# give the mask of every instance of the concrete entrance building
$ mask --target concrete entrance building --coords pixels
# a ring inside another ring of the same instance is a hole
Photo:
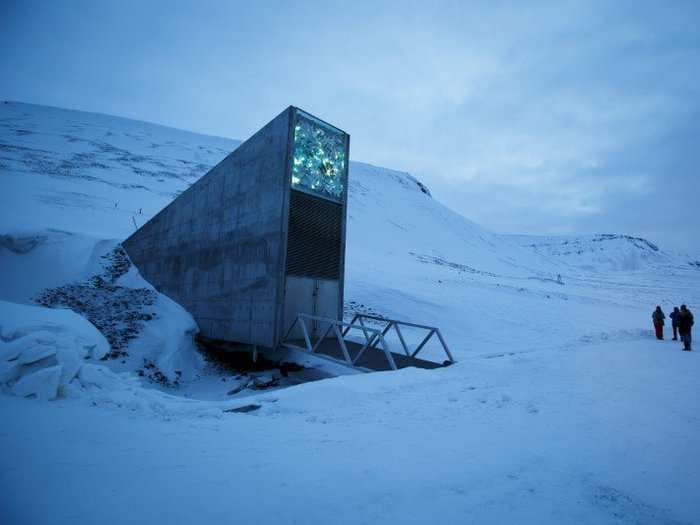
[[[160,291],[186,308],[198,323],[202,335],[208,338],[273,348],[277,347],[299,313],[342,320],[347,191],[348,181],[349,135],[295,107],[289,107],[240,146],[144,225],[123,243],[124,248],[143,276]]]

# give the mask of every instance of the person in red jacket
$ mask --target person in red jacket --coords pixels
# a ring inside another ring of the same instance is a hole
[[[653,322],[657,339],[663,340],[663,330],[665,315],[661,309],[661,307],[657,305],[655,310],[652,315]]]

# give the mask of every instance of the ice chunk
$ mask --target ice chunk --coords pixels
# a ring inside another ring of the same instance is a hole
[[[23,350],[17,360],[17,363],[23,365],[27,365],[55,355],[57,350],[55,343],[51,344],[36,344],[36,343]]]
[[[20,371],[19,373],[20,366],[15,362],[0,362],[0,384],[8,383],[15,380],[19,377]]]
[[[38,371],[23,377],[14,385],[13,391],[16,395],[26,397],[35,396],[39,399],[46,400],[50,400],[55,399],[58,395],[59,385],[62,372],[62,366],[57,365],[52,367],[42,369]]]
[[[80,369],[78,377],[80,382],[83,386],[95,386],[99,388],[107,388],[113,386],[117,386],[119,382],[119,377],[113,372],[104,366],[89,364],[84,364]]]
[[[7,342],[0,346],[0,357],[4,360],[12,359],[12,354],[16,354],[18,348],[22,351],[30,346],[39,345],[62,347],[71,347],[83,357],[101,358],[108,353],[110,349],[107,341],[94,325],[76,313],[65,309],[52,309],[0,301],[0,336]]]
[[[109,350],[108,343],[92,324],[72,311],[29,306],[0,301],[0,383],[11,392],[21,396],[34,396],[40,399],[51,399],[75,390],[67,387],[79,375],[87,357],[102,358]],[[94,384],[103,385],[110,379],[109,374],[94,372]],[[90,370],[84,376],[90,377]]]
[[[31,347],[51,345],[55,343],[56,334],[45,330],[31,327],[18,327],[7,336],[11,339],[9,342],[0,342],[0,360],[4,361],[8,361],[16,359],[26,350]]]
[[[17,344],[17,341],[13,341],[10,343],[0,343],[0,362],[7,361],[11,361],[17,359],[21,353],[23,349],[23,344]]]
[[[59,348],[56,353],[56,357],[57,361],[63,368],[61,379],[61,384],[64,385],[73,380],[78,374],[83,363],[83,359],[81,355],[70,348]]]

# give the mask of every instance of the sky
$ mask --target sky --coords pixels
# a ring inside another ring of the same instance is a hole
[[[0,1],[0,98],[118,115],[236,139],[245,139],[289,105],[299,106],[351,133],[351,159],[410,172],[424,182],[438,200],[495,232],[541,234],[617,233],[643,236],[671,250],[700,255],[699,217],[700,167],[700,2],[590,1],[522,2],[379,2],[267,2]]]

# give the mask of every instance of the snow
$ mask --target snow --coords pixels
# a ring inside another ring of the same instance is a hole
[[[531,248],[533,251],[561,261],[565,264],[580,268],[591,272],[602,271],[634,271],[646,269],[652,267],[673,264],[673,258],[659,249],[659,247],[645,239],[624,235],[606,234],[597,235],[546,237],[528,236],[518,235],[506,236],[524,247]],[[684,261],[680,264],[688,264]]]
[[[0,368],[2,429],[0,433],[0,507],[11,523],[240,522],[361,523],[391,522],[646,523],[698,523],[700,504],[695,495],[699,480],[700,402],[696,393],[700,367],[696,352],[681,352],[678,342],[653,340],[650,317],[653,306],[697,305],[700,299],[700,270],[654,243],[621,235],[546,237],[496,235],[439,204],[421,183],[408,174],[356,162],[351,163],[345,312],[366,311],[439,326],[458,364],[442,369],[347,375],[263,393],[240,387],[274,377],[237,378],[205,361],[191,342],[195,322],[180,306],[152,289],[132,266],[124,274],[114,250],[118,243],[239,143],[109,116],[14,103],[0,104]],[[100,360],[112,351],[104,335],[123,326],[109,294],[150,297],[145,290],[156,295],[136,313],[152,317],[139,323],[119,358]],[[67,289],[84,303],[103,333],[82,316],[65,309],[36,306],[45,290]],[[171,383],[163,385],[136,374],[151,362]],[[442,361],[439,347],[432,344],[420,355]],[[404,336],[415,346],[422,335],[406,329]],[[261,408],[245,413],[229,411],[244,406]]]
[[[476,359],[435,372],[414,370],[343,377],[258,396],[262,409],[243,415],[200,411],[189,414],[142,414],[130,408],[92,407],[64,400],[45,405],[7,397],[0,400],[7,422],[0,468],[3,472],[5,508],[9,516],[29,522],[130,522],[207,523],[231,519],[241,522],[327,523],[330,516],[337,523],[515,522],[531,523],[693,523],[700,514],[697,462],[697,405],[687,394],[696,390],[700,361],[672,345],[637,336],[633,341],[588,344],[576,350]]]
[[[0,301],[0,387],[19,396],[50,400],[62,394],[67,386],[77,377],[86,360],[101,360],[110,350],[105,339],[95,327],[82,317],[70,310],[55,310]]]
[[[61,309],[49,309],[0,301],[0,343],[2,350],[2,356],[9,360],[17,359],[20,364],[29,364],[49,355],[55,354],[58,347],[72,348],[81,357],[100,359],[110,350],[104,338],[96,328],[82,317],[69,310]],[[46,348],[51,348],[50,352],[46,353]]]
[[[13,385],[12,392],[16,395],[26,397],[34,396],[38,399],[43,400],[50,400],[58,398],[61,379],[63,374],[63,368],[60,364],[55,366],[51,366],[23,376]]]
[[[0,262],[7,271],[1,276],[7,300],[19,303],[34,304],[44,290],[70,283],[81,285],[95,275],[105,275],[109,270],[110,261],[103,258],[111,254],[117,243],[113,241],[101,240],[78,234],[46,230],[40,235],[5,235],[6,242],[14,247],[23,239],[41,240],[22,250],[8,249],[0,251]],[[120,370],[135,369],[146,360],[155,364],[166,377],[175,379],[180,371],[183,379],[191,379],[203,366],[201,355],[196,350],[192,341],[196,326],[191,316],[178,305],[164,295],[157,294],[132,266],[128,272],[115,278],[113,284],[123,291],[117,300],[130,302],[130,307],[119,312],[114,309],[106,311],[103,303],[109,299],[109,293],[87,297],[85,287],[76,287],[74,300],[99,311],[104,310],[109,315],[99,321],[106,325],[112,325],[117,329],[125,330],[124,321],[135,310],[134,303],[142,294],[135,296],[129,292],[149,291],[155,294],[155,302],[149,307],[155,318],[144,324],[141,336],[129,344],[130,355],[124,358],[125,364]],[[90,291],[98,292],[102,289],[89,286]],[[121,341],[124,337],[120,333],[114,337]]]

